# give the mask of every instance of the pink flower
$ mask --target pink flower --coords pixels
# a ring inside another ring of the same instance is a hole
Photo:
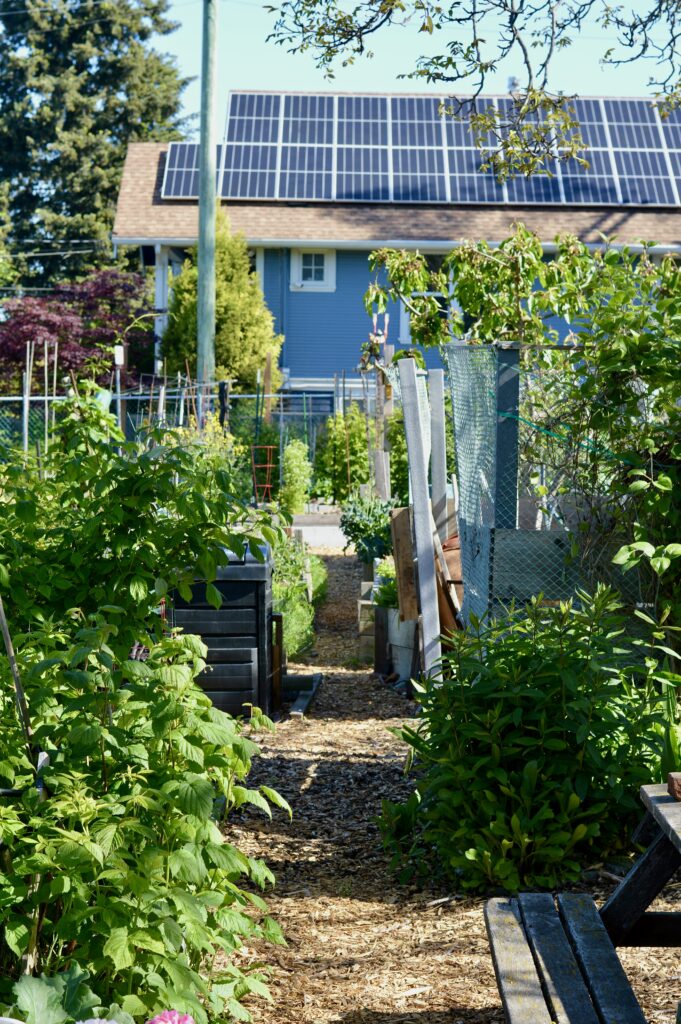
[[[166,1010],[156,1016],[147,1022],[147,1024],[195,1024],[194,1020],[189,1014],[183,1014],[176,1010]]]

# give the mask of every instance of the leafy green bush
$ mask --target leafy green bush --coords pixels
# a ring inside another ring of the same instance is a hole
[[[283,482],[279,494],[279,501],[282,509],[290,515],[304,512],[306,502],[309,498],[310,487],[312,478],[312,466],[308,457],[308,449],[306,444],[299,440],[292,440],[286,445],[283,455]]]
[[[386,418],[386,437],[389,446],[391,493],[399,505],[406,507],[409,503],[409,477],[407,448],[402,407],[397,407],[392,415]]]
[[[393,608],[398,608],[399,606],[397,586],[397,582],[395,578],[388,578],[379,584],[374,593],[373,601],[378,607]]]
[[[116,636],[118,613],[109,608],[69,633],[50,624],[20,640],[19,653],[24,672],[35,744],[51,757],[43,776],[49,796],[42,802],[32,782],[31,764],[12,710],[13,696],[8,671],[2,672],[3,783],[23,788],[21,800],[3,809],[2,942],[0,949],[0,1000],[8,1000],[10,981],[22,972],[22,955],[34,956],[42,973],[50,975],[74,963],[91,974],[99,1002],[117,1002],[134,1020],[171,1006],[190,1012],[198,1022],[228,1014],[244,1017],[239,999],[250,991],[264,993],[263,973],[245,973],[228,961],[207,980],[200,971],[204,962],[261,936],[282,942],[278,926],[264,915],[265,904],[243,881],[263,887],[274,879],[263,862],[249,858],[222,837],[217,818],[248,802],[268,812],[268,801],[287,806],[271,789],[248,790],[242,783],[258,750],[248,734],[253,730],[214,708],[193,679],[204,668],[205,649],[197,637],[181,636],[153,644],[147,662],[114,659],[110,639]],[[272,725],[257,713],[253,724]]]
[[[627,828],[640,813],[639,785],[657,781],[660,762],[658,673],[654,647],[643,651],[635,641],[624,639],[627,622],[611,592],[601,587],[593,597],[580,593],[580,606],[543,607],[537,598],[522,613],[453,637],[444,661],[445,683],[425,683],[421,691],[422,717],[417,727],[405,726],[401,735],[410,746],[421,774],[408,806],[385,804],[382,825],[386,842],[393,852],[395,865],[419,856],[423,863],[434,856],[440,869],[462,888],[478,890],[497,885],[514,892],[523,887],[551,887],[576,879],[585,860],[628,845]]]
[[[251,271],[246,241],[241,234],[231,234],[227,218],[223,211],[218,214],[215,251],[216,271],[216,301],[215,358],[218,379],[235,378],[238,387],[255,387],[258,370],[264,370],[269,352],[272,362],[273,388],[279,387],[281,376],[277,367],[283,336],[275,334],[273,317],[266,305],[257,275]],[[196,365],[198,252],[193,248],[179,275],[174,279],[168,314],[168,324],[163,340],[163,352],[170,371],[184,373],[186,360],[194,374]]]
[[[336,502],[344,502],[353,490],[370,479],[367,437],[367,422],[357,403],[352,403],[345,413],[338,413],[328,419],[317,441],[314,464],[315,482],[315,493]],[[373,444],[374,424],[369,422],[369,438]]]
[[[363,563],[371,563],[374,558],[382,558],[392,552],[392,542],[390,522],[390,512],[393,507],[393,503],[370,497],[363,498],[355,494],[343,507],[339,525],[349,544],[353,544],[358,557]]]
[[[306,552],[301,544],[287,538],[274,544],[273,599],[275,610],[283,614],[284,645],[288,658],[293,658],[311,645],[314,638],[314,620],[315,608],[323,599],[326,592],[327,572],[323,561],[317,556]],[[312,581],[312,603],[308,599],[307,582],[305,576],[308,565]]]
[[[231,473],[204,443],[158,429],[140,442],[126,444],[100,404],[78,395],[65,403],[56,441],[39,465],[22,456],[0,467],[0,589],[14,636],[27,694],[34,746],[48,752],[51,762],[44,775],[49,797],[42,803],[35,785],[34,750],[28,751],[17,722],[7,661],[0,657],[0,787],[22,789],[21,799],[0,808],[0,1002],[12,1005],[12,983],[26,967],[51,978],[71,965],[88,972],[98,1005],[118,1004],[137,1021],[170,1006],[188,1009],[199,1024],[229,1016],[246,1019],[239,1000],[249,992],[264,994],[262,974],[243,972],[234,960],[244,937],[281,938],[253,887],[272,880],[267,868],[224,841],[217,818],[249,801],[266,812],[269,801],[285,806],[271,789],[249,790],[243,784],[256,749],[247,727],[214,709],[193,680],[203,666],[204,649],[196,637],[167,638],[158,604],[176,589],[188,599],[196,573],[208,581],[207,595],[218,606],[220,597],[211,582],[228,549],[241,553],[248,546],[261,558],[259,543],[278,539],[267,518],[233,497]],[[128,660],[136,644],[149,648],[148,662]],[[201,971],[219,952],[222,966]],[[270,724],[255,710],[252,727]]]

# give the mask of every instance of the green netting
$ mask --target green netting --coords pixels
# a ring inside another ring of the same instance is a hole
[[[611,453],[595,438],[584,439],[583,433],[564,421],[571,367],[564,353],[544,354],[533,363],[517,349],[451,344],[442,349],[452,397],[459,497],[459,523],[464,584],[464,616],[488,614],[541,593],[548,602],[570,598],[579,587],[591,588],[599,581],[618,587],[628,601],[644,601],[636,573],[623,574],[612,563],[612,557],[625,538],[614,534],[610,484],[616,467]]]

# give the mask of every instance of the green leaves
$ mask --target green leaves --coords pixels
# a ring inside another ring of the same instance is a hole
[[[205,777],[191,773],[188,773],[177,785],[177,802],[180,810],[197,818],[208,818],[212,815],[215,793],[212,786]]]
[[[15,995],[17,1008],[25,1018],[27,1024],[64,1024],[68,1016],[62,1005],[60,993],[44,979],[24,976],[17,983],[15,987]]]
[[[404,727],[402,737],[413,751],[419,774],[414,797],[403,806],[386,803],[380,825],[395,866],[411,865],[427,874],[438,868],[463,889],[553,887],[578,878],[581,864],[620,846],[632,819],[638,814],[638,787],[660,774],[658,730],[663,719],[654,660],[643,667],[649,641],[622,638],[626,621],[612,592],[600,587],[592,596],[579,592],[575,606],[545,607],[538,598],[517,613],[453,636],[444,661],[445,683],[426,683],[421,693],[422,715],[415,728]]]
[[[105,943],[103,949],[104,954],[112,960],[113,964],[117,971],[121,971],[132,966],[135,962],[135,956],[133,947],[131,943],[127,927],[116,927],[111,930],[109,937]]]

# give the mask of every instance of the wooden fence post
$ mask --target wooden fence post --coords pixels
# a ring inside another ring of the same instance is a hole
[[[425,675],[435,674],[441,655],[440,630],[432,528],[432,514],[429,494],[427,445],[419,408],[417,379],[415,360],[407,358],[399,361],[399,369],[407,446],[410,479],[413,498],[415,540],[424,668]]]
[[[447,499],[447,477],[446,454],[444,371],[440,369],[429,370],[429,395],[431,411],[431,459],[432,505],[433,515],[440,540],[443,542],[449,537]]]

